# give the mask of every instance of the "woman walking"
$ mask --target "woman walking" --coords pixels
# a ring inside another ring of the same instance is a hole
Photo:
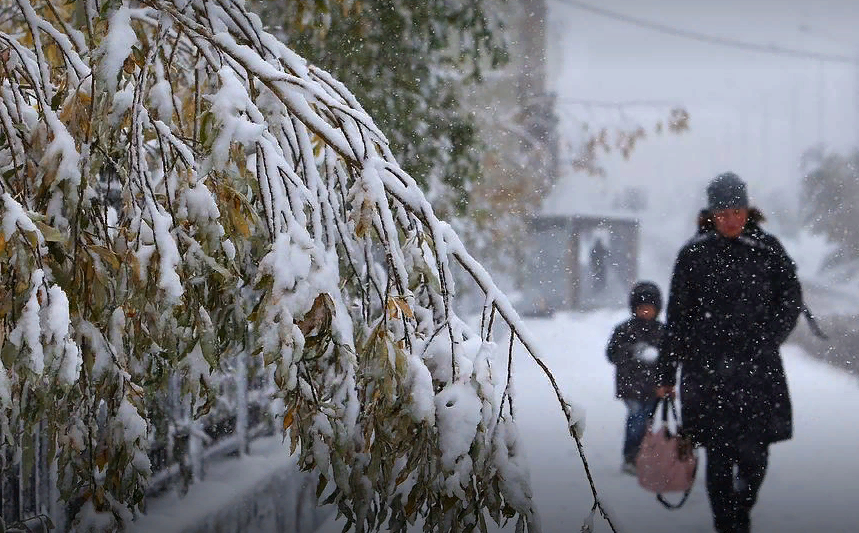
[[[706,485],[716,530],[721,533],[744,533],[750,531],[750,514],[767,471],[769,444],[792,438],[792,409],[779,348],[793,329],[801,310],[802,295],[794,264],[778,240],[760,228],[763,217],[757,209],[750,208],[745,184],[735,173],[725,173],[712,180],[707,189],[708,207],[700,214],[698,234],[681,249],[675,264],[667,309],[667,335],[662,360],[660,396],[674,393],[676,369],[680,367],[683,431],[707,451]]]

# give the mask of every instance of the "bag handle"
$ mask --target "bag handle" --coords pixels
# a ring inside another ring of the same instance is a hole
[[[816,319],[810,310],[807,305],[803,304],[802,310],[802,314],[806,317],[808,324],[813,334],[819,338],[826,340],[829,339],[828,335],[821,329]]]
[[[676,426],[678,433],[681,433],[681,427],[674,400],[672,396],[666,396],[661,400],[662,406],[662,422],[665,428],[668,423],[668,415],[669,407]],[[686,490],[678,503],[674,504],[670,502],[661,494],[657,494],[656,498],[666,509],[673,510],[679,509],[685,504],[689,497],[693,488],[694,484],[690,488]],[[693,472],[693,481],[697,475],[698,465],[697,452],[696,457],[695,466]]]
[[[666,396],[658,401],[657,408],[658,409],[660,403],[662,408],[661,413],[661,420],[664,427],[668,428],[668,423],[669,419],[668,417],[669,407],[674,421],[678,433],[679,433],[681,426],[680,420],[678,416],[674,399],[670,396]]]

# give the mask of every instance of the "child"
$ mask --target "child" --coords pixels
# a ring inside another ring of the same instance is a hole
[[[664,324],[657,319],[662,305],[660,289],[652,282],[639,282],[633,288],[630,295],[630,307],[633,316],[615,327],[607,349],[607,356],[610,362],[616,366],[616,396],[625,402],[628,412],[626,424],[622,471],[636,476],[635,460],[649,420],[653,415],[657,404],[656,389],[658,385],[657,362],[664,332]]]

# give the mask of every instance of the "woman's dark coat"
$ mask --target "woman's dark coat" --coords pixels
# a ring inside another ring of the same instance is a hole
[[[739,237],[732,239],[723,237],[713,230],[703,230],[680,251],[674,269],[667,310],[667,337],[660,362],[663,385],[674,385],[677,364],[681,367],[680,395],[684,430],[697,443],[706,446],[714,442],[736,442],[746,439],[767,443],[790,439],[792,435],[792,411],[788,388],[779,349],[794,327],[801,310],[802,295],[794,264],[778,240],[764,231],[754,222],[750,222]]]
[[[633,317],[615,327],[607,348],[607,359],[616,366],[616,398],[645,401],[655,398],[655,391],[659,383],[660,376],[656,361],[648,362],[638,358],[636,352],[649,346],[660,349],[664,335],[664,325],[657,320],[649,320]]]

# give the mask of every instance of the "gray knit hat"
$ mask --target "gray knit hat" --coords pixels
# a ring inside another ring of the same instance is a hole
[[[749,202],[745,184],[738,175],[732,172],[726,172],[718,176],[711,181],[707,188],[708,211],[727,209],[749,208]]]

